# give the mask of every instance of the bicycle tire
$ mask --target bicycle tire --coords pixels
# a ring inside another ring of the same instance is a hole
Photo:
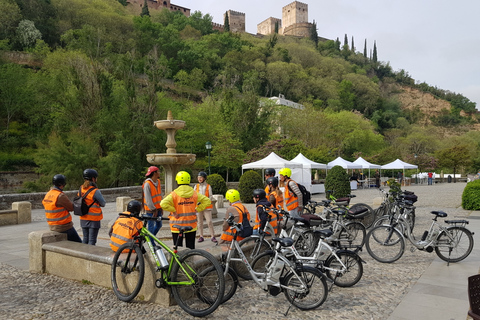
[[[352,222],[347,222],[341,229],[338,235],[338,240],[340,244],[340,247],[345,248],[362,248],[365,243],[366,233],[366,229],[364,225],[359,222],[354,221]]]
[[[112,289],[119,300],[126,302],[128,302],[134,299],[140,291],[143,284],[145,271],[144,256],[143,258],[142,250],[138,244],[133,244],[127,242],[119,247],[115,254],[112,262],[111,277]]]
[[[468,257],[471,252],[473,248],[474,242],[473,237],[470,231],[463,227],[456,226],[452,226],[443,231],[438,235],[435,250],[436,253],[439,258],[447,262],[458,262],[463,260]],[[452,258],[452,253],[459,253],[453,257]],[[452,243],[451,236],[456,243]],[[447,234],[447,231],[450,235],[450,238]]]
[[[296,307],[302,310],[309,310],[317,308],[324,303],[328,295],[328,289],[325,277],[321,272],[314,268],[306,266],[303,266],[294,271],[296,272],[307,286],[306,292],[297,292],[284,288],[284,293],[287,300]],[[293,272],[289,272],[281,281],[283,286],[292,287],[300,287],[302,285]]]
[[[274,252],[273,250],[269,250],[262,253],[255,257],[255,258],[252,262],[251,266],[254,272],[261,273],[266,273],[269,267],[271,259],[274,257]]]
[[[315,250],[319,239],[316,238],[313,231],[311,230],[307,230],[305,231],[297,234],[294,244],[295,249],[296,249],[300,256],[307,257],[311,256]]]
[[[341,264],[333,254],[326,260],[324,265],[326,268],[330,268],[340,270],[340,272],[332,270],[326,269],[325,273],[327,277],[333,280],[334,284],[340,287],[350,287],[358,283],[361,279],[363,275],[363,264],[361,258],[355,252],[349,251],[341,251],[336,253],[338,257],[346,267],[346,270],[341,270],[344,268]]]
[[[232,298],[236,291],[238,286],[238,277],[233,269],[229,267],[228,271],[225,276],[225,272],[224,273],[225,283],[225,290],[223,298],[221,303],[223,304]],[[216,267],[212,266],[202,271],[202,276],[204,276],[212,272],[216,272],[215,268]],[[226,267],[222,264],[222,268],[224,272]]]
[[[271,250],[272,248],[270,244],[267,240],[255,236],[246,238],[239,242],[239,245],[243,252],[250,266],[256,256],[268,250]],[[252,280],[252,276],[244,263],[240,261],[232,261],[231,266],[236,273],[239,277],[245,280]],[[241,258],[236,250],[232,256],[237,258]]]
[[[360,209],[360,210],[364,208],[368,209],[368,212],[364,214],[362,218],[357,220],[361,223],[365,226],[366,230],[367,229],[371,227],[375,221],[375,213],[373,209],[368,205],[363,203],[356,203],[350,207],[350,210],[355,210]]]
[[[194,279],[195,283],[191,285],[171,285],[171,290],[174,298],[179,306],[185,311],[191,315],[197,317],[203,317],[215,311],[223,300],[225,291],[225,280],[223,274],[223,269],[221,265],[215,257],[206,251],[198,249],[184,250],[179,255],[178,260],[173,263],[170,275],[170,281],[175,282],[188,281],[188,277],[182,269],[180,265],[188,272],[190,276]]]
[[[400,232],[396,229],[387,225],[381,225],[371,229],[367,235],[365,244],[367,251],[371,257],[380,262],[385,263],[391,263],[400,259],[404,252],[405,248],[405,240]]]

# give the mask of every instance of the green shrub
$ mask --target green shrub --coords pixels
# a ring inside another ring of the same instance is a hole
[[[463,192],[462,197],[462,208],[466,210],[480,210],[480,180],[475,180],[468,183],[467,184]]]
[[[260,189],[264,189],[264,184],[261,175],[253,170],[249,170],[240,177],[238,190],[240,194],[241,201],[245,203],[253,203],[253,190],[260,188]]]
[[[335,166],[330,170],[328,171],[326,176],[325,185],[326,195],[327,199],[332,195],[336,198],[344,197],[351,193],[351,189],[350,184],[349,177],[345,169],[340,166]]]
[[[392,178],[388,180],[387,183],[390,188],[390,191],[388,191],[392,194],[396,194],[397,195],[401,193],[401,187],[400,183],[395,180],[395,179]]]
[[[224,196],[227,190],[227,186],[225,181],[221,175],[217,174],[212,174],[207,176],[207,183],[211,185],[213,194],[220,194]]]

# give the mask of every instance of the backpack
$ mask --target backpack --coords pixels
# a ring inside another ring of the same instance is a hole
[[[82,216],[88,214],[90,208],[93,204],[93,201],[91,205],[87,205],[85,201],[85,197],[92,191],[96,189],[97,188],[93,188],[89,190],[82,196],[81,193],[81,186],[78,193],[75,197],[73,201],[74,213],[75,215]]]
[[[303,197],[303,201],[302,206],[306,206],[311,199],[311,193],[307,190],[305,186],[299,183],[295,182],[297,185]],[[289,185],[290,184],[287,184],[290,192],[294,194],[295,196],[295,194],[291,189]]]
[[[239,233],[239,236],[243,238],[246,238],[252,235],[253,233],[253,228],[250,224],[247,214],[244,212],[240,209],[240,211],[242,211],[242,228]]]
[[[418,196],[413,193],[415,192],[408,191],[406,190],[402,193],[404,193],[404,199],[407,200],[412,201],[410,202],[414,203],[418,200]]]

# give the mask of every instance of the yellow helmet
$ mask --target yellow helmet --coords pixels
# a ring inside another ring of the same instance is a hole
[[[190,174],[188,172],[184,171],[181,171],[177,173],[176,177],[176,181],[178,185],[190,184],[191,178]]]
[[[279,174],[287,177],[291,177],[292,171],[291,173],[291,169],[287,168],[282,168],[281,170],[280,168]]]
[[[225,198],[231,203],[233,203],[240,200],[240,195],[238,191],[234,189],[229,189],[226,193]]]

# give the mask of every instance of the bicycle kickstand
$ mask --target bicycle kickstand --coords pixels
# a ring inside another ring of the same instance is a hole
[[[286,318],[287,316],[289,311],[292,306],[292,303],[289,303],[289,306],[285,314],[284,315]]]

